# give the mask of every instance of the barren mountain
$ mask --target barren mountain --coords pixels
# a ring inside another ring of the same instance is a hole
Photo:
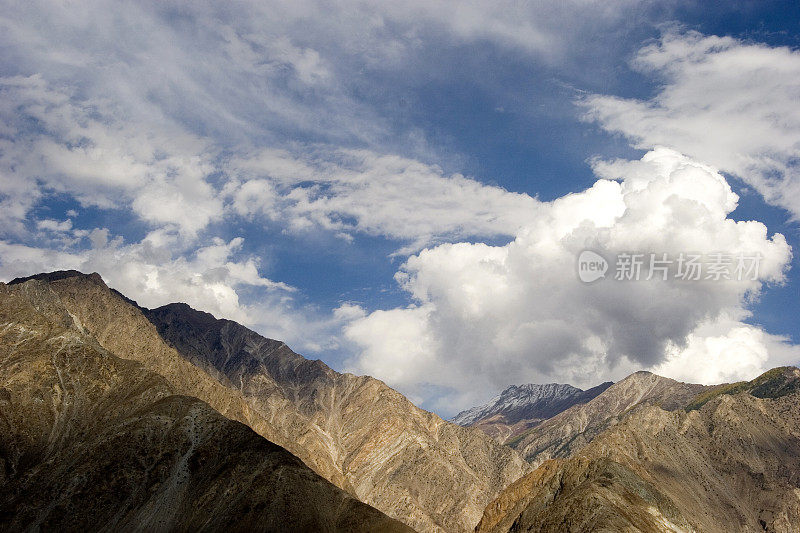
[[[460,425],[477,427],[501,443],[505,442],[574,405],[588,402],[608,388],[613,383],[607,382],[585,391],[570,385],[553,383],[544,385],[530,384],[509,387],[500,394],[485,404],[462,412],[455,416],[452,421]]]
[[[360,499],[423,531],[465,531],[474,528],[487,502],[503,488],[529,470],[529,466],[513,451],[494,442],[478,430],[459,427],[416,407],[403,396],[376,379],[335,372],[320,361],[310,361],[296,354],[283,343],[267,339],[234,322],[216,319],[212,315],[194,310],[184,304],[172,304],[145,313],[166,340],[190,361],[216,375],[225,383],[243,393],[253,408],[286,432],[286,438],[297,442],[326,461],[318,463],[320,470],[333,466]],[[294,408],[291,420],[286,416],[287,402]]]
[[[530,466],[514,451],[497,443],[477,429],[459,427],[417,407],[384,383],[369,377],[337,373],[319,361],[310,361],[296,354],[282,343],[264,338],[235,322],[221,320],[183,305],[170,305],[150,312],[107,287],[99,276],[72,272],[35,276],[47,282],[85,331],[97,339],[102,347],[121,357],[142,363],[148,369],[163,376],[176,392],[200,398],[230,418],[245,423],[266,438],[289,450],[322,476],[367,503],[421,531],[472,531],[486,505],[500,490],[530,470]]]
[[[702,385],[684,383],[642,371],[633,374],[621,381],[608,387],[605,391],[586,403],[573,406],[514,438],[508,440],[507,444],[520,451],[528,461],[537,466],[547,459],[567,457],[588,443],[603,431],[617,423],[624,414],[633,407],[641,403],[661,406],[666,410],[683,409],[695,396],[710,388]]]
[[[34,280],[10,286],[0,283],[0,530],[7,531],[369,531],[411,531],[407,527],[362,503],[313,472],[289,452],[257,435],[248,427],[225,417],[200,400],[177,393],[168,380],[135,361],[117,357],[94,340],[47,283]]]
[[[534,531],[542,532],[587,531],[700,531],[708,533],[746,531],[795,532],[800,521],[800,399],[800,369],[780,367],[749,383],[703,392],[702,405],[668,411],[654,404],[640,404],[570,458],[550,460],[512,485],[488,506],[477,532]]]

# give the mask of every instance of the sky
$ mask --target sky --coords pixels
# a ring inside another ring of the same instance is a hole
[[[278,2],[30,2],[2,1],[0,12],[0,280],[63,268],[100,273],[107,283],[148,308],[176,301],[238,321],[340,371],[373,375],[444,418],[487,399],[511,384],[558,382],[587,387],[643,369],[686,381],[709,383],[749,379],[774,366],[800,363],[800,264],[800,5],[786,1],[697,2],[677,1],[454,2],[433,0],[392,3],[349,0]],[[663,278],[614,279],[625,253],[671,260]],[[758,258],[754,275],[705,278],[722,258]],[[585,284],[578,274],[580,253],[590,249],[608,261],[606,277]],[[697,255],[705,271],[700,280],[681,279],[678,257]]]

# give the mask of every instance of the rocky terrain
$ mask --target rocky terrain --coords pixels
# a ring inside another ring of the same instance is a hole
[[[227,418],[199,399],[178,393],[169,380],[136,361],[124,358],[102,347],[47,283],[35,280],[10,286],[0,283],[0,530],[7,531],[365,531],[412,531],[406,526],[364,504],[313,472],[289,452],[256,434],[247,426]],[[158,352],[153,352],[151,366],[163,365]]]
[[[101,347],[120,357],[141,363],[145,368],[161,376],[176,393],[197,397],[229,418],[244,423],[264,437],[290,451],[320,475],[361,500],[420,531],[471,531],[477,524],[487,503],[509,484],[532,469],[514,450],[500,445],[477,429],[460,427],[419,408],[380,381],[368,377],[336,373],[321,362],[304,359],[279,341],[268,340],[240,325],[176,304],[149,311],[107,287],[99,276],[70,272],[34,276],[48,285],[85,332],[95,338]]]
[[[503,488],[531,469],[514,451],[499,445],[476,429],[460,427],[416,407],[403,396],[376,379],[335,372],[320,361],[310,361],[296,354],[283,343],[264,338],[235,322],[220,320],[182,304],[172,304],[145,313],[166,340],[191,362],[215,374],[220,380],[244,395],[253,411],[260,413],[286,434],[284,438],[312,451],[309,463],[328,479],[345,479],[344,486],[360,499],[422,531],[468,531],[474,528],[488,502]]]
[[[707,390],[678,410],[669,411],[652,403],[640,403],[610,428],[567,459],[548,460],[530,474],[514,483],[489,505],[476,531],[482,532],[533,531],[643,531],[647,532],[680,531],[724,532],[743,531],[794,532],[800,523],[800,409],[800,369],[781,367],[751,382]]]
[[[602,432],[618,423],[622,416],[635,406],[642,404],[657,405],[668,411],[683,408],[697,395],[710,388],[702,385],[684,383],[642,371],[633,374],[613,385],[588,402],[571,407],[512,439],[507,440],[507,444],[520,451],[531,464],[537,466],[547,459],[567,457],[585,445]]]
[[[585,391],[570,385],[553,383],[544,385],[530,384],[509,387],[487,403],[459,413],[451,421],[460,425],[477,427],[499,442],[503,443],[516,437],[527,430],[550,418],[574,405],[586,403],[606,390],[613,383],[607,382]]]
[[[105,285],[100,276],[61,271],[0,284],[0,530],[275,531],[550,531],[754,531],[797,532],[800,510],[800,369],[777,368],[751,381],[709,387],[684,383],[644,372],[585,391],[566,385],[512,386],[488,404],[459,414],[455,420],[473,427],[461,427],[420,409],[377,379],[335,372],[322,362],[305,359],[279,341],[267,339],[240,325],[178,304],[147,310]],[[502,446],[483,431],[508,441]]]

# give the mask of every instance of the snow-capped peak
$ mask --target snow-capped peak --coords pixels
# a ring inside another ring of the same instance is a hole
[[[453,418],[452,422],[464,426],[470,425],[478,421],[493,415],[513,412],[534,410],[540,407],[544,408],[555,403],[561,403],[584,393],[582,389],[566,384],[548,383],[550,384],[535,384],[513,385],[508,388],[485,404],[461,412]]]

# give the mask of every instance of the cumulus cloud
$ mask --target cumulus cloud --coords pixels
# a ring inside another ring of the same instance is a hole
[[[683,346],[671,342],[665,351],[664,362],[653,368],[656,373],[684,381],[696,383],[715,384],[751,379],[776,366],[797,364],[800,359],[800,346],[794,345],[786,337],[770,334],[755,326],[746,324],[723,314],[715,320],[700,324],[693,332],[688,335]]]
[[[599,179],[591,188],[541,205],[532,221],[519,231],[514,241],[504,246],[463,243],[438,245],[410,257],[396,277],[415,302],[411,307],[377,311],[355,320],[346,329],[346,336],[362,350],[352,362],[353,369],[383,376],[400,389],[415,394],[430,386],[451,390],[441,405],[460,407],[471,404],[475,390],[494,390],[515,382],[568,381],[582,386],[620,377],[641,368],[679,371],[677,366],[660,366],[675,349],[697,353],[699,345],[718,346],[700,326],[727,314],[738,319],[725,330],[713,332],[718,338],[750,332],[750,345],[767,342],[741,323],[748,302],[756,298],[764,283],[780,283],[791,257],[791,250],[780,233],[769,237],[765,225],[755,221],[737,222],[728,217],[738,200],[722,175],[712,168],[664,147],[648,152],[640,161],[596,162]],[[674,278],[674,264],[667,280],[617,281],[609,278],[592,284],[581,283],[576,274],[576,258],[583,249],[593,249],[609,259],[625,252],[657,253],[676,257],[681,253],[760,254],[761,260],[757,279],[684,281]],[[744,356],[725,361],[727,375],[744,375],[771,362]]]
[[[633,62],[634,68],[659,80],[662,88],[649,100],[626,99],[612,96],[593,95],[582,100],[587,119],[597,121],[603,128],[629,137],[637,147],[647,149],[657,145],[669,146],[736,176],[760,192],[767,201],[787,209],[795,219],[800,217],[800,110],[797,103],[800,98],[800,52],[786,47],[771,47],[764,44],[744,42],[730,37],[705,36],[696,32],[668,31],[656,42],[640,50]]]

